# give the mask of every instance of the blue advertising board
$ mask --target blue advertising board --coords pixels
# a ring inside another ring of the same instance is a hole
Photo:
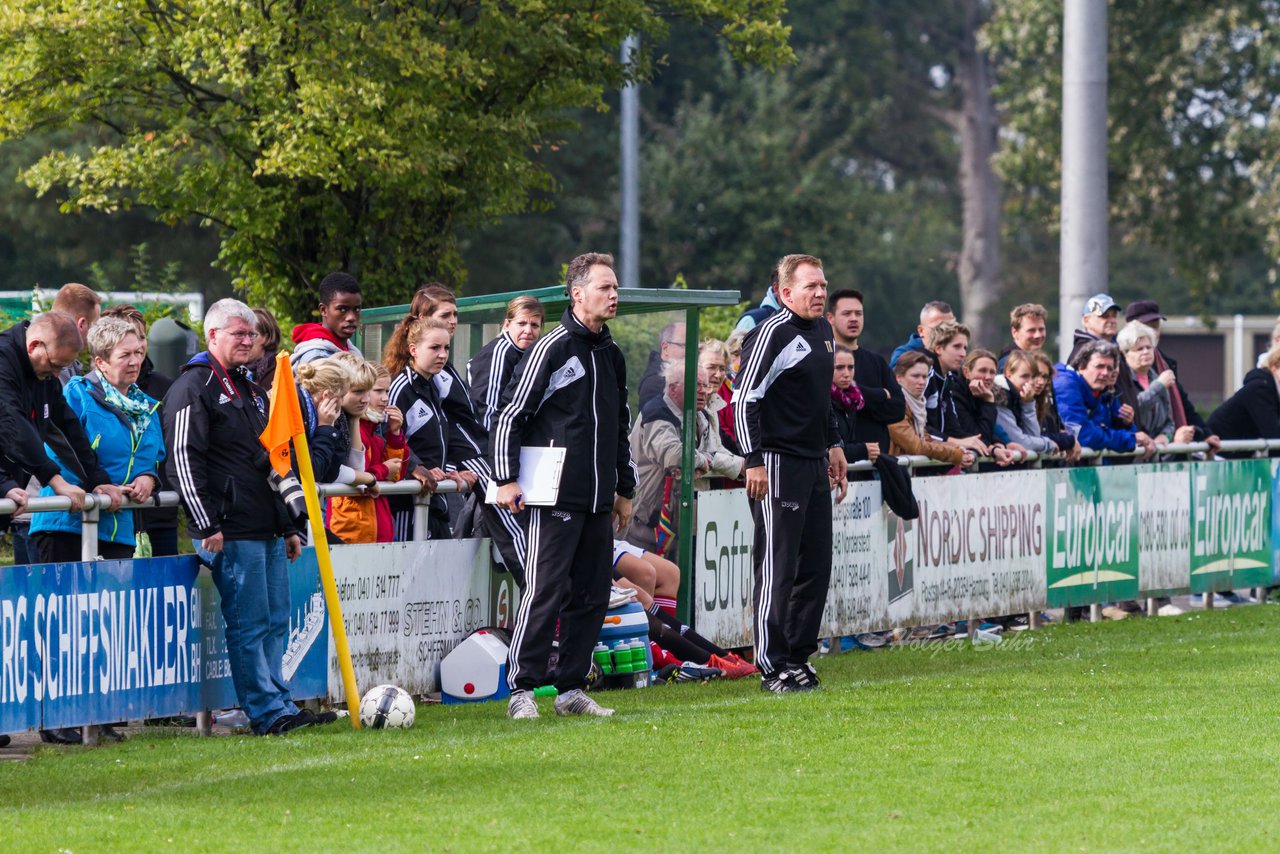
[[[0,574],[0,733],[186,714],[235,705],[217,590],[193,556],[10,567]],[[290,570],[291,594],[290,632],[283,665],[296,699],[324,697],[326,690],[327,625],[314,550],[308,548]]]

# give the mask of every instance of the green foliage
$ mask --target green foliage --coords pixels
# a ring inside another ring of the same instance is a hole
[[[146,243],[151,265],[163,269],[175,264],[179,270],[176,278],[199,287],[208,302],[232,293],[229,276],[211,267],[219,246],[214,232],[189,223],[174,228],[158,222],[152,212],[138,207],[109,214],[88,209],[64,215],[53,192],[40,197],[18,179],[19,172],[53,149],[87,152],[108,138],[84,126],[71,130],[40,130],[0,145],[0,290],[25,290],[37,284],[55,288],[69,281],[89,283],[94,278],[93,265],[99,269],[99,278],[118,291],[132,276],[129,270],[134,247]]]
[[[823,258],[832,288],[858,286],[869,292],[868,310],[876,320],[905,314],[926,300],[954,295],[956,284],[947,262],[957,236],[948,192],[926,182],[912,182],[884,162],[862,156],[860,138],[885,117],[874,105],[852,103],[840,85],[847,59],[834,49],[814,49],[802,55],[796,68],[773,74],[723,65],[719,85],[726,95],[719,102],[708,96],[682,103],[670,125],[660,128],[644,151],[642,204],[650,279],[667,280],[680,271],[697,287],[739,289],[753,302],[762,297],[778,256],[800,250]],[[868,323],[868,344],[885,347],[906,333],[879,323]],[[726,126],[737,130],[725,137]]]
[[[137,292],[168,293],[179,293],[191,291],[189,285],[181,279],[181,262],[169,261],[160,270],[155,269],[149,245],[144,242],[130,248],[129,257],[128,280],[124,282],[114,280],[109,276],[101,262],[95,261],[90,264],[89,285],[98,291],[121,290],[131,290]]]
[[[733,330],[742,314],[752,306],[749,302],[744,301],[736,305],[730,306],[713,306],[701,308],[699,312],[699,340],[715,339],[721,341],[725,341]]]
[[[1167,251],[1178,274],[1190,285],[1202,307],[1216,294],[1232,291],[1258,265],[1241,261],[1257,255],[1263,246],[1272,259],[1280,258],[1280,210],[1276,179],[1280,174],[1280,137],[1273,121],[1274,93],[1280,86],[1280,47],[1274,37],[1280,15],[1274,3],[1258,0],[1204,3],[1187,0],[1131,0],[1108,4],[1109,191],[1112,217],[1122,239],[1148,240]],[[999,165],[1027,215],[1055,225],[1060,194],[1062,53],[1062,4],[1056,0],[1013,0],[998,3],[985,35],[997,58],[998,96],[1007,131]]]
[[[955,87],[933,83],[929,71],[955,53],[944,29],[955,14],[947,3],[931,2],[905,8],[902,3],[798,0],[788,5],[798,64],[775,74],[734,65],[702,31],[676,26],[669,41],[657,47],[663,62],[656,80],[642,88],[641,187],[641,282],[648,287],[663,287],[680,273],[692,288],[737,289],[751,305],[761,299],[778,256],[802,250],[822,256],[835,286],[857,286],[869,292],[867,345],[886,350],[899,342],[914,325],[909,319],[927,299],[959,299],[953,260],[960,241],[954,134],[936,113],[953,105]],[[542,152],[559,192],[544,199],[552,207],[467,234],[466,254],[474,290],[491,293],[546,280],[563,259],[581,252],[618,246],[617,115],[584,116],[582,133],[569,134],[555,152]],[[718,335],[726,335],[744,308],[702,313]]]
[[[313,309],[312,283],[331,268],[347,269],[363,279],[369,303],[399,303],[426,276],[458,284],[465,278],[455,239],[457,228],[525,209],[531,191],[548,188],[548,176],[533,155],[570,126],[565,109],[598,105],[602,92],[653,69],[647,52],[631,68],[618,61],[617,46],[628,32],[659,41],[675,16],[710,25],[739,58],[772,66],[790,60],[780,0],[608,0],[601,2],[526,0],[502,4],[472,0],[430,7],[351,0],[320,0],[283,6],[244,0],[195,0],[185,3],[13,0],[0,13],[0,142],[50,127],[92,127],[103,135],[86,149],[56,147],[22,172],[22,179],[42,193],[60,192],[64,211],[151,209],[167,224],[193,220],[216,229],[222,241],[217,261],[258,304],[298,316]]]

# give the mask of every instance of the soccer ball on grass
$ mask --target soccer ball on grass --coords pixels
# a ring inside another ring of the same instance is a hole
[[[415,719],[415,704],[409,693],[398,686],[386,684],[371,688],[363,697],[360,704],[360,720],[364,727],[375,729],[412,727]]]

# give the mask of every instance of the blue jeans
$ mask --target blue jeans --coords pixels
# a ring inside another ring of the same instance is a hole
[[[197,547],[201,557],[211,566],[213,578],[221,597],[221,607],[226,627],[226,642],[236,696],[256,733],[262,734],[281,716],[299,712],[291,700],[289,687],[282,673],[282,660],[289,627],[289,582],[284,540],[278,538],[270,540],[228,540],[219,554],[215,555]]]

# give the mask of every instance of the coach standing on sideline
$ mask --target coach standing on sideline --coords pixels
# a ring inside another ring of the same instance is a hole
[[[754,542],[754,624],[756,664],[762,674],[762,690],[780,693],[815,689],[820,685],[816,671],[807,661],[817,648],[817,636],[829,586],[832,556],[832,489],[837,489],[839,502],[847,490],[847,463],[829,400],[834,360],[833,331],[824,317],[827,284],[819,258],[799,254],[782,257],[777,266],[779,296],[784,308],[749,332],[743,342],[742,365],[735,396],[737,432],[746,461],[746,484],[756,528]]]
[[[626,529],[637,479],[630,455],[625,361],[605,322],[617,315],[618,285],[611,255],[588,253],[570,261],[565,279],[571,302],[558,327],[540,339],[518,365],[494,419],[490,445],[498,504],[515,514],[521,510],[522,492],[517,480],[522,446],[553,446],[568,448],[555,507],[528,507],[525,580],[508,656],[509,716],[515,719],[539,717],[532,690],[547,682],[547,664],[559,617],[559,652],[554,709],[557,715],[612,715],[583,691],[610,593],[614,533]]]

